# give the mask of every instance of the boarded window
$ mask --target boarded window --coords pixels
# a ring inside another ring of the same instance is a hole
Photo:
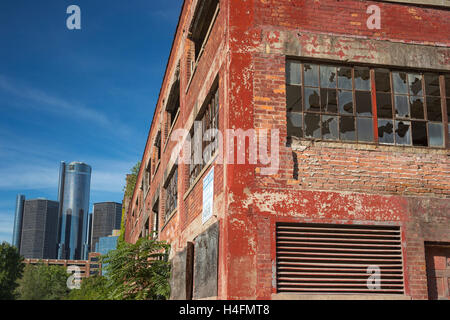
[[[366,293],[403,294],[404,289],[401,238],[399,226],[336,225],[326,224],[295,224],[279,223],[276,228],[277,280],[277,292],[306,293]],[[378,269],[379,271],[379,282],[371,280]]]

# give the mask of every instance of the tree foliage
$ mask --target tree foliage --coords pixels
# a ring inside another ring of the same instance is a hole
[[[26,265],[22,278],[18,281],[19,285],[16,291],[19,300],[60,300],[65,299],[69,292],[67,285],[68,274],[65,267],[54,265],[45,265],[43,263],[36,265]]]
[[[21,276],[24,268],[23,259],[20,255],[18,249],[6,242],[3,242],[0,246],[0,300],[13,300],[15,297],[15,290],[18,286],[17,281]]]
[[[136,183],[137,178],[141,164],[141,161],[138,161],[134,167],[131,170],[130,176],[126,179],[126,184],[124,188],[125,196],[126,197],[131,198],[133,194]]]
[[[83,279],[80,289],[73,289],[68,296],[67,300],[104,300],[108,299],[107,281],[106,277],[96,275]]]
[[[164,242],[158,241],[148,238],[141,238],[134,244],[123,242],[119,244],[117,249],[111,251],[101,259],[103,264],[107,264],[106,266],[108,282],[107,286],[109,299],[124,299],[128,300],[157,299],[167,299],[170,294],[170,286],[169,282],[170,272],[170,264],[168,261],[168,255],[170,246]]]

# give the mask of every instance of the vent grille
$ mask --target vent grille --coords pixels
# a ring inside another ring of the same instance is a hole
[[[395,226],[336,225],[324,224],[284,224],[277,224],[276,231],[277,279],[277,292],[313,293],[365,293],[402,294],[404,290],[402,254],[400,228]],[[379,283],[368,282],[369,277],[374,274],[368,271],[369,266],[377,266],[380,271]]]

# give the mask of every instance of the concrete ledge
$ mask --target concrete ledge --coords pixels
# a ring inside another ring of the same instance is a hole
[[[306,294],[284,293],[278,293],[271,296],[272,300],[411,300],[411,296],[392,294],[393,295],[383,294]]]

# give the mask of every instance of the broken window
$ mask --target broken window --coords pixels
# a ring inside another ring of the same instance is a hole
[[[161,130],[159,130],[156,136],[155,143],[154,141],[155,151],[155,163],[157,163],[160,161],[161,155]]]
[[[149,189],[151,176],[150,165],[150,161],[148,161],[146,167],[145,165],[144,178],[144,192],[146,195]]]
[[[164,219],[166,223],[170,217],[173,213],[177,206],[178,183],[178,169],[176,165],[175,166],[167,180],[165,187],[166,194],[165,211]]]
[[[171,87],[168,99],[166,106],[167,118],[167,122],[166,127],[169,131],[173,126],[179,113],[180,107],[180,92],[179,69],[179,62],[177,68],[175,72],[175,79]],[[168,136],[169,132],[166,132],[166,141],[168,140]]]
[[[191,139],[191,159],[189,169],[189,181],[191,186],[206,164],[208,164],[218,149],[218,141],[215,130],[218,130],[219,112],[219,101],[218,86],[217,84],[212,88],[214,88],[207,98],[204,105],[199,114],[196,120],[201,122],[201,132],[195,133],[195,124],[190,133]],[[200,133],[200,136],[195,135]]]
[[[288,137],[290,136],[329,140],[362,141],[373,142],[372,107],[372,102],[370,94],[370,69],[365,67],[355,68],[344,66],[337,66],[326,64],[303,63],[293,60],[287,62],[286,68],[287,128]]]
[[[386,144],[441,147],[445,146],[449,135],[447,121],[450,116],[450,74],[426,73],[357,66],[344,66],[287,60],[286,68],[287,133],[289,137],[332,140],[367,142]],[[442,82],[445,88],[440,88]],[[445,92],[444,98],[440,92]],[[376,105],[371,104],[376,101]]]
[[[152,231],[152,235],[153,239],[156,239],[158,237],[159,229],[159,199],[158,199],[153,206],[152,210],[153,216]]]
[[[219,10],[219,0],[199,0],[197,4],[191,24],[190,24],[188,36],[193,43],[195,56],[193,60],[196,64],[199,58],[203,52],[210,33],[214,24],[214,22]]]

